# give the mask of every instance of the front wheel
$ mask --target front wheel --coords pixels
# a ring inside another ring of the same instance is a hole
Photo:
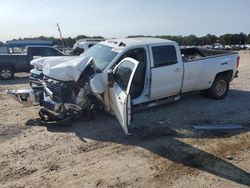
[[[226,77],[222,75],[217,75],[213,83],[212,87],[207,90],[207,93],[210,98],[217,100],[225,98],[227,96],[229,89],[229,82],[226,78]]]
[[[4,79],[2,80],[7,80],[11,79],[14,75],[14,71],[13,68],[9,67],[0,67],[0,78]]]
[[[204,90],[200,91],[201,95],[205,98],[206,98],[210,97],[208,95],[208,90]]]

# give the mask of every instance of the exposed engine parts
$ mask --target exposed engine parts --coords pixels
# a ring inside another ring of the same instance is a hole
[[[41,98],[39,102],[43,108],[39,111],[39,115],[42,120],[46,122],[53,121],[59,121],[69,119],[77,119],[82,118],[87,120],[92,119],[93,115],[97,110],[101,108],[101,104],[95,95],[91,91],[88,81],[90,76],[95,73],[94,72],[93,68],[90,64],[81,75],[77,82],[69,81],[60,81],[49,78],[44,76],[44,86],[54,94],[48,97],[46,95]]]

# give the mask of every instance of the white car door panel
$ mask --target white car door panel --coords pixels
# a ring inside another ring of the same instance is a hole
[[[117,83],[114,83],[114,85],[112,89],[110,89],[110,97],[112,109],[116,116],[126,135],[127,134],[128,134],[127,124],[126,111],[126,105],[128,101],[128,95],[121,89]]]
[[[172,45],[164,45],[160,46],[151,46],[151,61],[153,62],[153,66],[151,69],[151,79],[150,98],[153,99],[157,99],[174,95],[176,95],[180,92],[182,84],[183,72],[183,66],[182,62],[178,57],[176,48]]]
[[[161,67],[156,68],[152,68],[151,71],[152,78],[151,83],[151,93],[150,98],[155,99],[163,97],[165,97],[178,94],[181,88],[182,78],[182,68],[179,63],[178,64]]]
[[[133,77],[139,62],[131,58],[126,58],[120,62],[114,69],[114,84],[112,88],[109,88],[111,106],[113,111],[117,118],[124,131],[124,132],[127,136],[129,134],[128,129],[128,125],[130,124],[131,120],[131,102],[129,93]]]

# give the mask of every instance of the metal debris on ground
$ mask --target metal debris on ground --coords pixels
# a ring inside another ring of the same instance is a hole
[[[198,126],[193,126],[194,129],[199,130],[231,130],[240,129],[244,129],[244,127],[240,125],[196,125]]]

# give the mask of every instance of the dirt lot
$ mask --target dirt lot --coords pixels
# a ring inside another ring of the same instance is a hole
[[[126,138],[115,117],[105,114],[99,114],[94,120],[88,121],[66,122],[62,124],[55,124],[45,125],[40,122],[37,114],[39,107],[25,108],[4,94],[0,93],[0,187],[195,187],[250,187],[250,52],[241,52],[240,77],[231,82],[231,89],[227,98],[219,101],[204,98],[197,94],[185,94],[180,101],[136,114],[132,126],[132,136]],[[246,129],[238,131],[202,132],[191,129],[194,124],[241,124]],[[0,90],[15,88],[28,88],[28,74],[20,74],[10,81],[0,81]]]

